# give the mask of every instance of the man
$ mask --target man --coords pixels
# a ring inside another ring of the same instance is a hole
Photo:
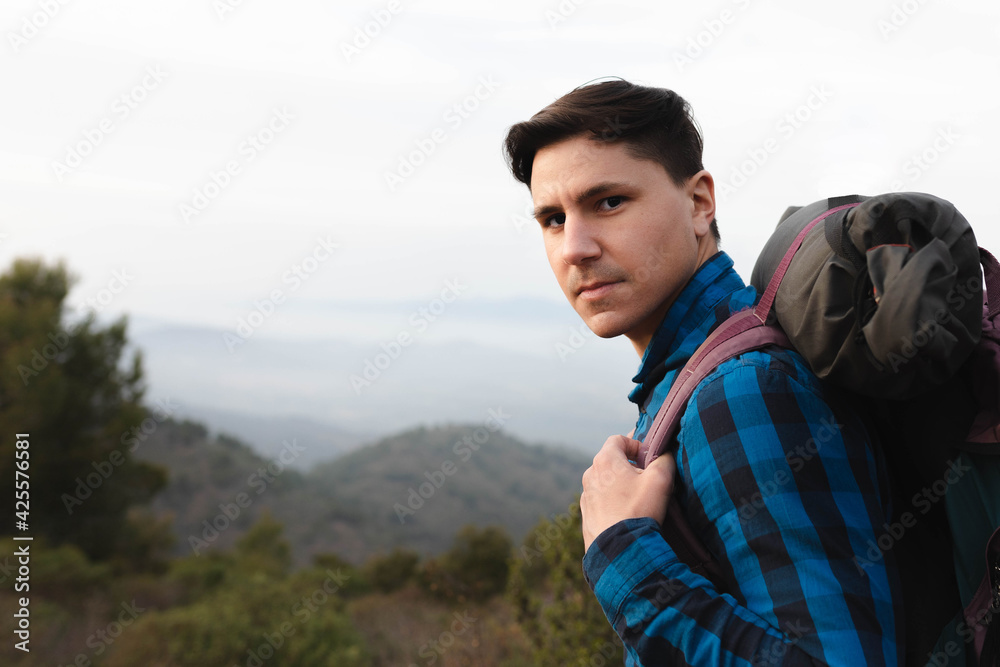
[[[761,664],[896,665],[902,663],[901,613],[896,570],[889,554],[865,568],[856,566],[885,521],[887,492],[882,468],[855,416],[842,409],[795,352],[770,347],[723,363],[696,388],[681,422],[675,456],[663,455],[642,471],[631,463],[678,371],[717,324],[756,301],[755,289],[744,285],[725,252],[719,252],[713,177],[702,167],[702,139],[685,101],[673,92],[617,80],[579,87],[508,131],[505,147],[513,175],[530,189],[550,265],[567,299],[592,331],[604,338],[625,334],[642,358],[629,399],[640,407],[634,437],[610,436],[583,477],[582,509],[585,576],[625,646],[627,665],[748,665]],[[711,582],[680,561],[659,531],[669,502],[679,502],[692,527],[726,572],[725,581]]]

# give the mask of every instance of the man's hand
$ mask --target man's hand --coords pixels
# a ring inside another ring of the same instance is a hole
[[[665,454],[655,460],[644,471],[629,461],[637,459],[641,442],[622,435],[615,435],[608,438],[601,450],[594,458],[594,464],[583,474],[583,491],[580,500],[585,551],[599,534],[621,520],[632,518],[651,517],[662,525],[677,468],[672,454]]]

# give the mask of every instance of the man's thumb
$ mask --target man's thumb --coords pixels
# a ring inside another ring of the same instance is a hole
[[[650,463],[643,471],[643,476],[649,476],[649,479],[645,480],[647,483],[652,482],[655,478],[655,483],[660,483],[664,484],[666,492],[672,490],[673,482],[676,472],[676,463],[674,455],[670,453],[666,453],[659,456]]]

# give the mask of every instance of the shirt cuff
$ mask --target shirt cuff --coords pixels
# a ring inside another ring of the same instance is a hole
[[[608,620],[613,624],[622,605],[635,587],[652,573],[658,571],[663,573],[672,566],[681,563],[674,552],[661,535],[659,525],[653,518],[624,519],[603,531],[592,543],[583,558],[584,575],[603,608]]]

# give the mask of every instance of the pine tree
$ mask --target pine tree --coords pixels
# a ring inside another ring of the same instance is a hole
[[[0,279],[0,495],[14,499],[16,481],[26,505],[0,504],[0,532],[13,532],[43,539],[51,545],[70,544],[78,547],[93,560],[112,560],[120,554],[119,562],[133,568],[153,565],[166,542],[164,529],[150,532],[151,523],[138,509],[164,485],[166,477],[161,469],[135,460],[131,454],[139,442],[136,434],[143,435],[158,423],[153,414],[142,405],[143,390],[141,357],[137,351],[125,362],[126,322],[123,318],[103,328],[92,313],[77,322],[70,322],[65,300],[72,281],[63,264],[49,266],[38,260],[20,259]],[[18,446],[16,434],[28,434]]]

